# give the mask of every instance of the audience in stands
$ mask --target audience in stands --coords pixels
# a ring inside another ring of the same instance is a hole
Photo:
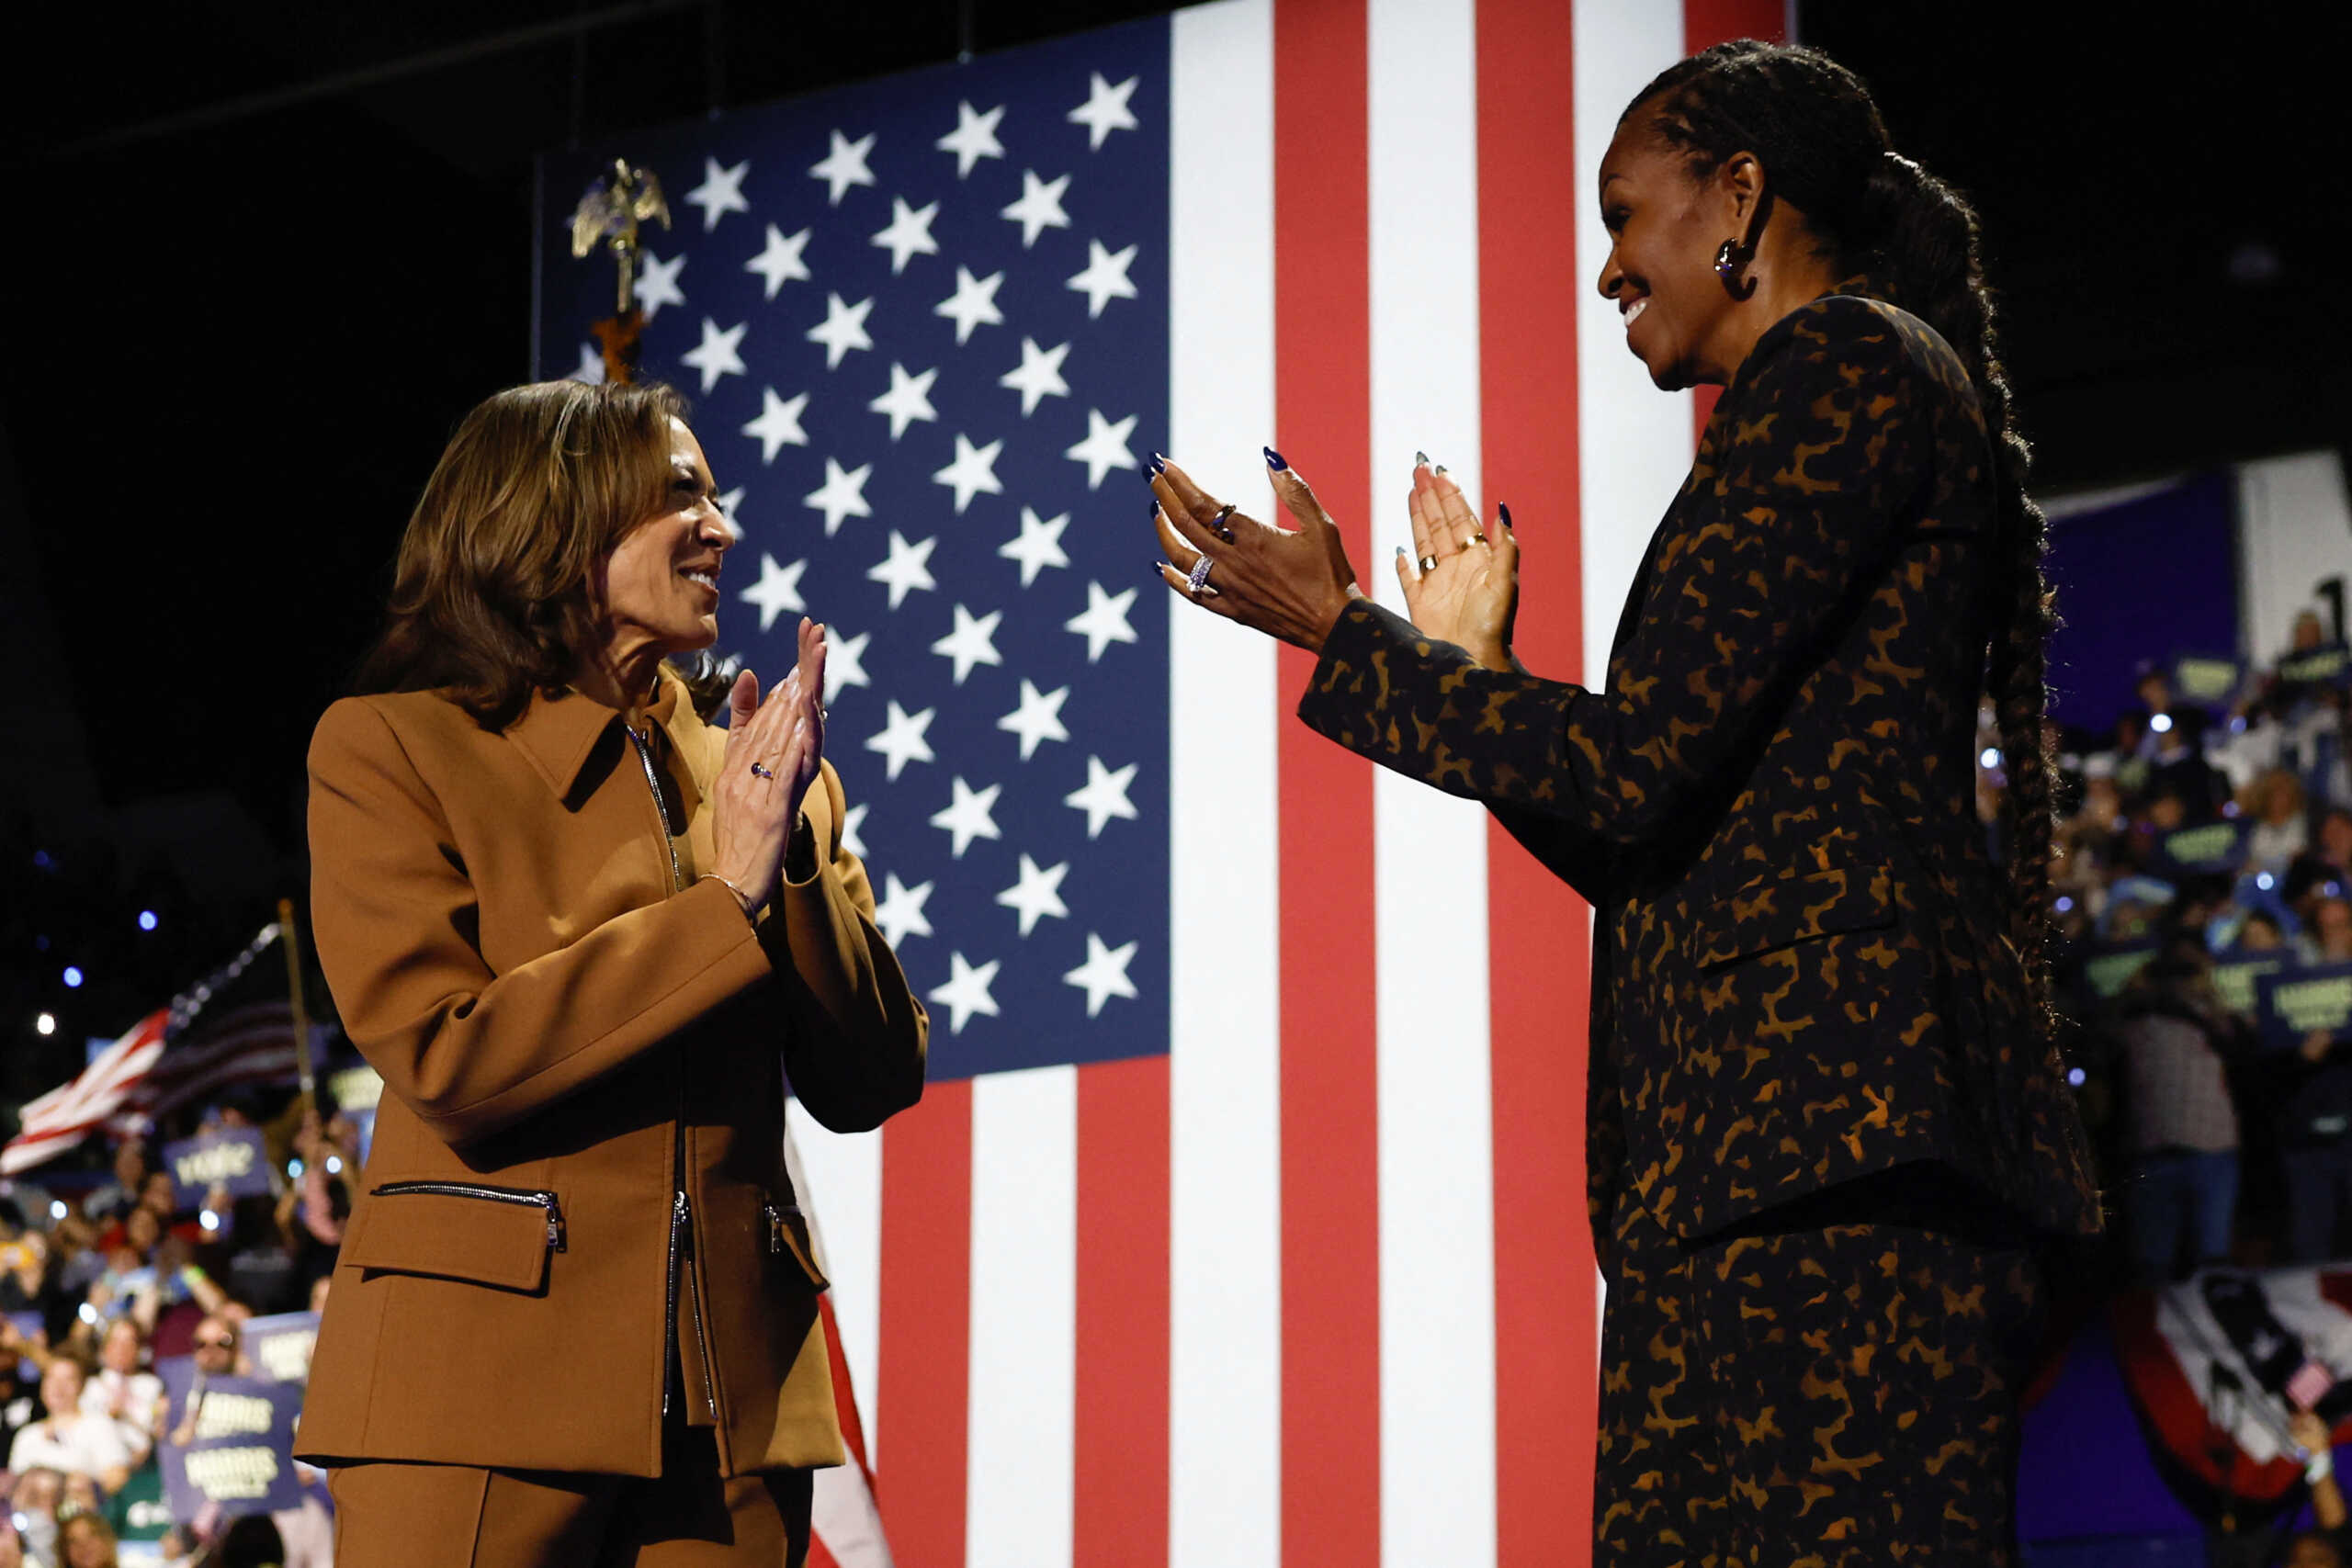
[[[119,1425],[106,1416],[88,1414],[81,1406],[86,1374],[83,1363],[68,1353],[51,1358],[42,1374],[40,1393],[47,1416],[18,1431],[10,1448],[8,1469],[18,1473],[40,1467],[91,1477],[108,1491],[118,1489],[128,1477],[133,1458]]]
[[[2248,1031],[2219,1002],[2202,950],[2193,943],[2166,953],[2140,972],[2126,988],[2110,1034],[2122,1064],[2132,1157],[2124,1176],[2132,1201],[2127,1216],[2130,1259],[2138,1279],[2160,1284],[2182,1266],[2224,1261],[2230,1257],[2239,1182],[2239,1130],[2224,1061],[2244,1055]]]

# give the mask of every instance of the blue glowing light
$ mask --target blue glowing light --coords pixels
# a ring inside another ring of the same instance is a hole
[[[1998,768],[2002,760],[2002,754],[1999,749],[1995,747],[1986,747],[1980,755],[1980,766],[1987,771]]]
[[[2154,732],[2161,734],[2169,732],[2174,727],[2174,721],[2168,714],[2158,713],[2152,716],[2149,722],[2149,727]]]
[[[2070,896],[2060,896],[2055,901],[2054,908],[2060,913],[2071,912],[2075,906],[2075,902]]]
[[[62,972],[63,984],[69,988],[78,988],[84,983],[85,974],[78,966],[67,965]]]
[[[32,859],[34,866],[45,870],[52,869],[55,863],[53,859],[46,850],[35,850]]]
[[[143,931],[152,931],[157,929],[159,921],[155,911],[143,909],[138,914],[138,926]]]
[[[2266,871],[2257,874],[2255,880],[2257,888],[2267,891],[2272,889],[2275,885],[2275,878],[2271,873]]]
[[[2069,1069],[2066,1077],[2070,1086],[2080,1088],[2086,1081],[2086,1076],[2084,1069],[2078,1066]]]

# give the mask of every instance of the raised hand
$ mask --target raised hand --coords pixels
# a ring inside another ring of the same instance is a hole
[[[1410,555],[1400,549],[1395,565],[1411,621],[1425,635],[1463,647],[1483,666],[1501,671],[1513,668],[1510,649],[1518,597],[1518,548],[1506,508],[1493,531],[1482,528],[1455,481],[1423,460],[1417,463],[1409,504],[1414,545]]]
[[[750,914],[774,898],[803,798],[820,770],[825,716],[822,700],[826,650],[824,627],[803,617],[798,626],[798,660],[791,675],[762,700],[756,675],[744,670],[730,693],[729,734],[713,795],[714,873],[739,892]]]
[[[1270,456],[1270,481],[1277,498],[1299,525],[1295,533],[1259,521],[1202,491],[1176,464],[1160,459],[1150,484],[1159,502],[1153,523],[1168,558],[1157,568],[1163,582],[1206,609],[1312,652],[1318,652],[1349,600],[1361,595],[1337,528],[1303,479]],[[1207,577],[1196,592],[1189,580],[1204,555],[1209,563]]]

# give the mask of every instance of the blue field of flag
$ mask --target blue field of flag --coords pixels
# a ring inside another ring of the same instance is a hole
[[[1169,390],[1168,24],[1155,20],[618,140],[542,161],[537,374],[593,375],[592,322],[613,312],[613,262],[569,254],[569,214],[589,183],[617,155],[657,173],[674,226],[649,229],[637,298],[647,314],[640,373],[680,388],[741,538],[727,564],[719,650],[742,654],[767,682],[787,672],[801,613],[831,628],[828,756],[842,776],[884,927],[932,1015],[934,1077],[1162,1053],[1168,1049],[1168,661],[1166,592],[1153,581],[1142,461],[1165,441]]]

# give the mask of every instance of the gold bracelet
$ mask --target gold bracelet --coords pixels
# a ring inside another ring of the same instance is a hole
[[[746,919],[756,927],[757,921],[757,908],[742,889],[722,875],[715,872],[707,872],[702,874],[704,878],[718,880],[733,895]]]

